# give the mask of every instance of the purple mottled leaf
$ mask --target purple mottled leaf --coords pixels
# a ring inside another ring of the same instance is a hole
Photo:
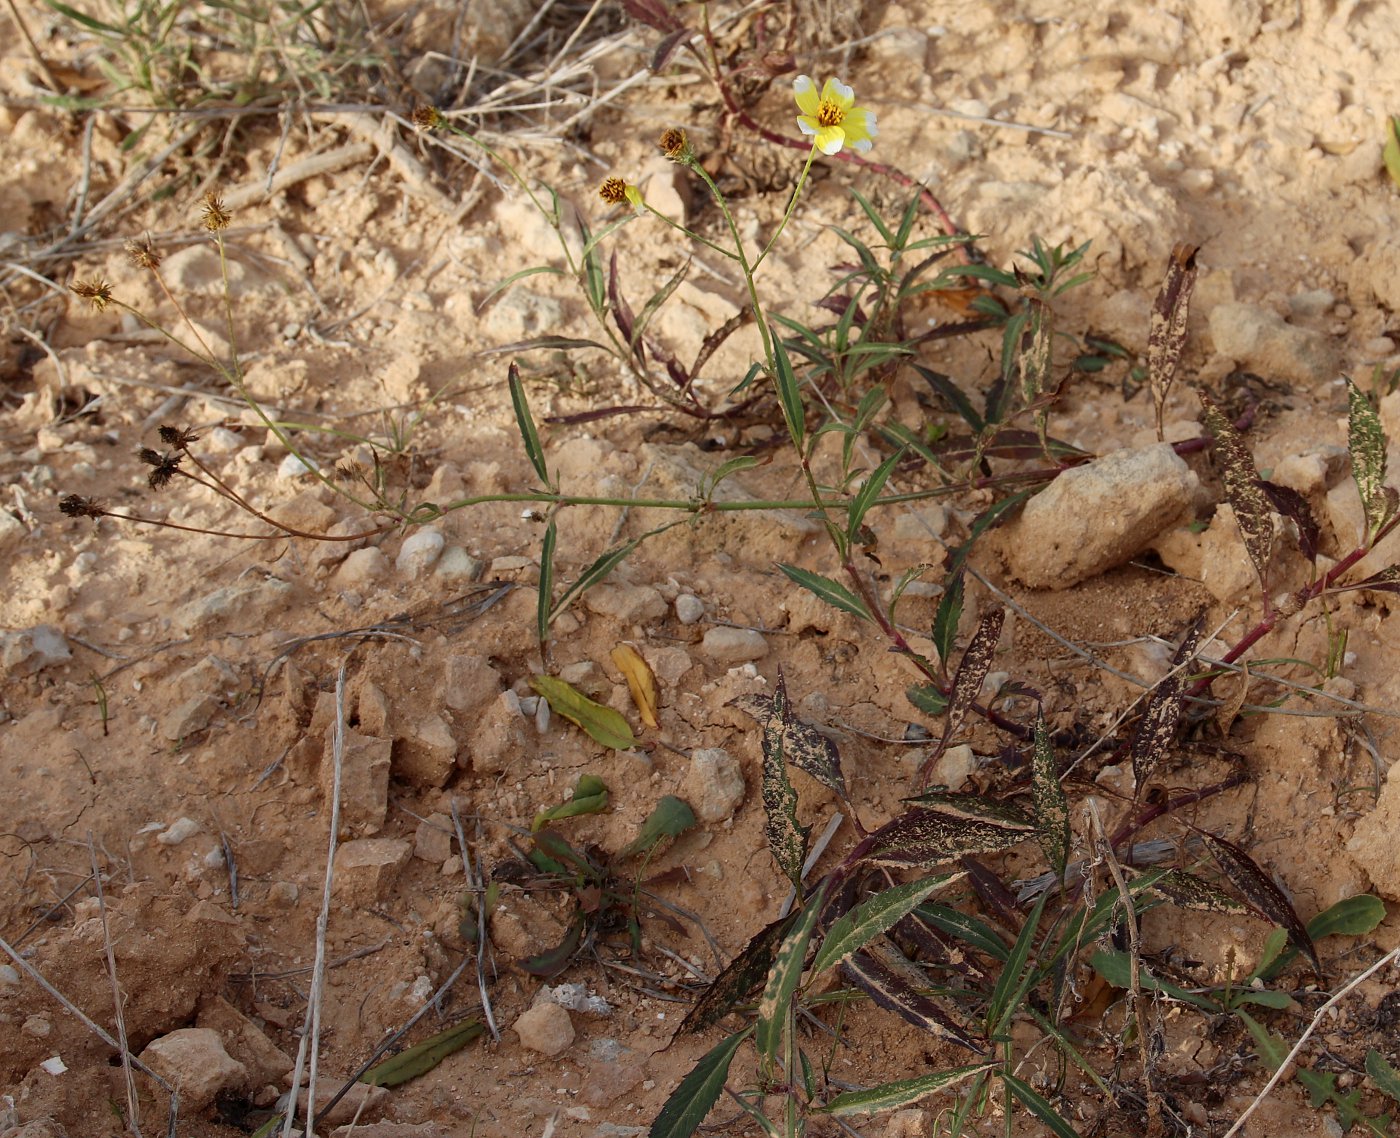
[[[1267,590],[1267,574],[1272,552],[1274,528],[1268,500],[1258,484],[1259,478],[1253,459],[1230,419],[1203,390],[1198,394],[1202,403],[1205,426],[1211,435],[1222,467],[1222,476],[1226,497],[1232,508],[1248,554],[1263,587]]]
[[[1186,340],[1189,304],[1196,277],[1196,245],[1178,244],[1173,249],[1165,278],[1154,303],[1150,320],[1148,350],[1148,375],[1153,396],[1159,439],[1162,431],[1164,408]]]
[[[920,993],[917,988],[928,987],[928,980],[892,948],[870,948],[857,953],[841,966],[841,972],[857,987],[868,994],[877,1006],[893,1012],[915,1026],[979,1054],[983,1051],[973,1040],[973,1032],[930,998]]]
[[[815,727],[792,716],[789,711],[782,726],[782,743],[785,760],[829,788],[844,800],[848,795],[841,768],[839,752],[834,742],[819,732]],[[774,716],[774,697],[760,693],[749,693],[737,697],[728,703],[753,718],[762,725],[768,724]]]
[[[677,1031],[678,1036],[700,1031],[718,1022],[737,1004],[756,991],[766,978],[780,944],[796,917],[795,912],[772,922],[752,937],[747,945],[714,980],[688,1012]]]
[[[913,807],[865,838],[849,857],[849,861],[862,861],[868,864],[909,867],[932,867],[954,861],[966,855],[991,852],[1010,848],[1028,837],[1026,827],[965,817],[925,807]]]
[[[1199,617],[1188,630],[1172,659],[1171,669],[1152,692],[1145,710],[1136,727],[1130,746],[1130,754],[1139,793],[1146,786],[1156,768],[1175,744],[1184,700],[1185,663],[1194,655],[1202,623]]]
[[[1200,835],[1225,874],[1249,903],[1286,932],[1290,943],[1307,957],[1319,972],[1321,967],[1312,939],[1287,897],[1270,876],[1239,847],[1220,837],[1204,832]]]
[[[1260,480],[1259,486],[1277,512],[1293,521],[1297,531],[1300,552],[1311,562],[1315,562],[1318,555],[1321,531],[1306,499],[1294,489],[1265,480]]]

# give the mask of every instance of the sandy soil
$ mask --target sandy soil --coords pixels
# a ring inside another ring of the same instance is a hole
[[[412,530],[354,542],[244,541],[61,516],[59,497],[75,493],[189,526],[261,532],[256,520],[188,483],[150,494],[137,453],[167,423],[199,431],[195,452],[244,497],[299,528],[354,533],[367,518],[316,482],[211,373],[132,321],[10,277],[4,366],[0,628],[7,629],[0,713],[0,784],[10,801],[0,847],[0,931],[37,971],[106,1030],[115,1030],[104,944],[112,946],[132,1051],[183,1027],[212,1027],[244,1072],[217,1103],[186,1103],[181,1134],[234,1135],[283,1091],[303,1023],[325,872],[337,679],[344,669],[349,762],[331,914],[319,1079],[338,1084],[463,961],[464,868],[451,817],[462,820],[473,870],[508,864],[517,831],[591,772],[611,788],[610,810],[562,825],[570,840],[616,852],[664,794],[697,797],[693,752],[721,747],[740,764],[747,793],[649,865],[660,898],[692,916],[647,919],[640,961],[615,937],[552,983],[579,983],[608,1010],[570,1012],[575,1039],[552,1058],[524,1048],[512,1027],[542,987],[518,965],[563,935],[564,900],[508,884],[491,922],[498,1043],[474,1044],[372,1106],[375,1118],[474,1135],[639,1135],[716,1033],[668,1042],[694,991],[774,916],[787,890],[764,845],[757,726],[729,702],[785,678],[799,711],[837,740],[864,825],[892,818],[928,748],[897,741],[923,719],[904,696],[917,677],[874,631],[793,588],[778,560],[837,576],[839,566],[814,523],[798,511],[707,518],[649,541],[553,625],[552,669],[641,725],[609,650],[630,640],[659,676],[662,722],[635,752],[606,751],[556,716],[542,731],[529,714],[542,522],[515,503],[463,508],[433,524],[442,541],[401,557]],[[796,54],[797,71],[841,74],[881,118],[875,157],[928,184],[996,266],[1032,241],[1089,242],[1094,279],[1062,300],[1062,329],[1145,350],[1150,305],[1175,242],[1202,246],[1183,379],[1262,401],[1248,441],[1262,470],[1287,471],[1324,520],[1328,554],[1342,552],[1359,515],[1346,465],[1346,372],[1368,387],[1373,366],[1400,367],[1400,194],[1380,167],[1384,116],[1400,109],[1400,32],[1385,4],[1228,2],[1128,6],[1008,3],[869,5],[854,49]],[[120,238],[148,232],[165,252],[164,277],[216,352],[236,342],[251,390],[288,421],[317,463],[373,462],[352,436],[407,437],[383,473],[409,504],[525,490],[537,484],[514,425],[500,345],[540,334],[591,335],[587,311],[568,281],[536,275],[493,295],[509,272],[559,259],[551,232],[516,188],[474,175],[405,130],[397,144],[425,164],[421,182],[333,115],[281,143],[275,124],[248,127],[224,162],[173,158],[153,178],[173,192],[98,230],[56,279],[105,277],[122,300],[179,328],[173,304],[122,254]],[[1400,823],[1393,729],[1400,636],[1383,595],[1353,593],[1284,621],[1253,656],[1323,663],[1336,631],[1347,632],[1345,666],[1328,691],[1375,709],[1293,700],[1316,716],[1246,715],[1163,775],[1172,787],[1199,787],[1242,769],[1246,785],[1204,803],[1189,821],[1241,844],[1286,888],[1304,921],[1345,896],[1374,890],[1392,910],[1372,936],[1323,942],[1326,988],[1400,943],[1400,868],[1383,835]],[[1028,590],[1006,571],[1004,538],[986,541],[973,563],[1015,602],[994,668],[1043,692],[1051,722],[1093,738],[1164,672],[1167,651],[1199,611],[1223,646],[1258,620],[1259,599],[1207,453],[1189,456],[1204,489],[1192,520],[1134,562],[1065,589]],[[718,216],[651,148],[661,126],[684,125],[749,233],[771,226],[802,160],[724,122],[714,89],[683,68],[560,130],[572,107],[533,116],[509,156],[598,226],[600,178],[618,172],[718,237]],[[72,1135],[122,1134],[127,1091],[111,1050],[26,977],[0,976],[0,1126],[49,1119]],[[777,415],[731,424],[651,412],[542,429],[551,468],[569,494],[685,498],[705,470],[772,437]],[[38,106],[33,64],[5,14],[0,199],[5,259],[19,262],[70,216],[83,172],[83,118]],[[848,252],[830,228],[863,225],[847,186],[897,214],[906,192],[875,174],[824,161],[761,280],[773,309],[810,322]],[[1170,1011],[1162,1071],[1193,1134],[1223,1134],[1264,1080],[1239,1027]],[[1151,401],[1119,368],[1075,381],[1052,420],[1052,433],[1097,455],[1153,439]],[[1144,941],[1203,984],[1257,957],[1269,926],[1258,919],[1154,911]],[[832,1074],[853,1085],[919,1073],[958,1054],[869,1008],[848,1014]],[[1394,967],[1357,989],[1306,1056],[1355,1086],[1368,1047],[1398,1062]],[[989,497],[891,509],[873,520],[884,587],[920,561],[939,567]],[[651,400],[594,355],[520,355],[537,418]],[[659,326],[684,359],[744,302],[736,276],[703,250]],[[560,513],[556,581],[569,582],[616,538],[636,537],[665,519],[658,510],[578,507]],[[693,250],[645,219],[613,239],[636,308]],[[221,273],[193,208],[206,175],[238,205],[229,235],[232,327],[223,318]],[[922,362],[978,392],[996,371],[995,334],[925,347]],[[1287,1082],[1245,1128],[1248,1135],[1320,1133],[1336,1125]],[[136,163],[111,116],[96,116],[87,175],[96,201]],[[1074,1075],[1066,1085],[1084,1133],[1132,1133],[1137,1123]],[[592,65],[607,84],[643,69],[658,35],[638,26]],[[265,196],[267,169],[354,143],[346,164]],[[718,403],[746,369],[757,339],[740,332],[711,361],[705,395]],[[1002,735],[973,722],[970,786],[1003,788]],[[52,61],[91,66],[47,8],[18,6]],[[756,95],[749,112],[769,130],[795,132],[788,75]],[[741,494],[786,499],[799,488],[783,459],[735,479]],[[892,387],[890,416],[916,428],[939,408],[903,373]],[[1168,405],[1169,438],[1199,436],[1199,405],[1184,387]],[[1088,1056],[1113,1068],[1113,1017],[1077,1024]],[[937,596],[915,589],[899,614],[923,648]],[[802,818],[823,827],[838,805],[816,782],[800,780]],[[1318,1004],[1295,972],[1300,1002],[1274,1024],[1292,1040]],[[925,1134],[938,1103],[861,1132]],[[162,1128],[166,1098],[139,1078],[147,1130]],[[470,969],[442,1005],[448,1017],[479,1000]],[[971,582],[963,642],[992,594]],[[744,61],[757,51],[751,21],[725,41]],[[762,638],[715,648],[713,629],[758,629]],[[1040,1048],[1024,1073],[1054,1080],[1052,1051]],[[1277,589],[1306,580],[1297,557],[1281,566]],[[448,51],[426,20],[415,49]],[[1086,663],[1036,621],[1113,668]],[[1276,673],[1313,684],[1318,673],[1298,664]],[[890,486],[917,490],[927,475],[912,470]],[[1400,406],[1389,400],[1383,418],[1400,438]],[[995,864],[1034,873],[1030,855]],[[431,1012],[412,1039],[444,1025]]]

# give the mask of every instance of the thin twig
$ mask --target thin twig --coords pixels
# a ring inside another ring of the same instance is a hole
[[[99,867],[92,834],[89,830],[87,843],[103,935],[104,948],[114,1007],[114,1017],[127,1099],[127,1124],[136,1138],[142,1138],[140,1127],[139,1100],[132,1067],[132,1058],[128,1042],[124,1012],[124,1002],[117,974],[116,963]]]
[[[495,1020],[486,980],[485,970],[488,935],[485,895],[486,882],[484,873],[478,873],[472,862],[470,850],[466,841],[455,796],[451,802],[451,815],[462,856],[465,875],[469,889],[473,890],[477,898],[476,970],[478,987],[484,1017],[493,1040],[499,1044],[501,1036]],[[477,822],[478,850],[480,847],[480,818]]]

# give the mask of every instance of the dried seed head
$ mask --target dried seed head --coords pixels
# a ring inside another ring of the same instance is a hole
[[[204,228],[211,232],[221,231],[227,228],[231,220],[222,200],[214,191],[210,190],[203,194],[201,208],[202,213],[201,222]]]
[[[71,291],[90,302],[96,310],[100,312],[104,311],[113,300],[110,283],[100,278],[94,281],[76,281],[71,287]]]
[[[677,128],[669,128],[660,135],[659,144],[666,158],[674,162],[687,163],[693,161],[694,155],[685,131]]]
[[[446,124],[446,119],[436,107],[430,106],[419,106],[413,112],[411,117],[413,124],[417,129],[427,131],[439,129]]]
[[[163,442],[180,450],[187,449],[191,443],[198,442],[198,437],[194,431],[183,428],[164,425],[159,428],[159,436]]]
[[[60,510],[65,516],[74,517],[89,517],[96,519],[105,515],[106,511],[95,499],[74,494],[70,494],[61,499],[59,506]]]
[[[161,254],[155,249],[149,235],[140,239],[130,238],[125,242],[125,250],[129,258],[137,267],[149,270],[155,270],[160,265],[162,258]]]
[[[152,490],[160,490],[167,486],[178,469],[183,456],[179,454],[162,454],[150,448],[142,448],[139,453],[140,460],[153,468],[148,476],[148,484]]]
[[[626,193],[627,185],[622,178],[613,176],[605,179],[599,189],[599,194],[603,201],[611,205],[623,204],[627,199]]]

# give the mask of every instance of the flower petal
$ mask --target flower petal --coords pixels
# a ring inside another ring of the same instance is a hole
[[[842,124],[850,137],[872,139],[878,137],[878,131],[875,113],[863,107],[852,107],[846,114]]]
[[[805,135],[810,136],[814,136],[818,134],[821,128],[817,122],[813,117],[806,115],[800,115],[797,120],[800,131]]]
[[[839,126],[832,126],[821,129],[817,134],[815,144],[822,153],[829,156],[838,153],[844,146],[846,135],[844,129]]]
[[[806,115],[815,115],[819,109],[820,101],[817,94],[815,83],[810,76],[804,74],[796,77],[793,83],[794,96],[800,110]]]
[[[824,84],[821,96],[822,101],[828,101],[834,103],[843,109],[849,109],[854,103],[854,93],[853,88],[845,84],[840,80],[834,77],[828,79]]]

